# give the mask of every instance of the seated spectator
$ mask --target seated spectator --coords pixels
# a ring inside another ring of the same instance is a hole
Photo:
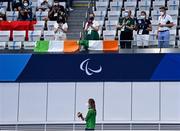
[[[12,3],[12,7],[13,11],[20,11],[20,9],[22,6],[22,0],[13,0]]]
[[[65,40],[66,39],[66,35],[68,28],[68,27],[67,23],[66,23],[64,18],[58,18],[60,19],[56,21],[58,22],[54,24],[55,39],[56,40]]]
[[[20,6],[19,16],[19,20],[32,20],[32,9],[28,0],[24,0],[21,7]]]
[[[89,20],[86,22],[84,32],[85,30],[85,40],[99,40],[99,35],[98,30],[99,32],[99,26],[100,26],[98,22],[95,20],[94,19],[95,16],[92,12],[89,16]]]
[[[149,32],[152,31],[152,27],[151,22],[148,18],[147,20],[147,16],[145,11],[141,11],[140,19],[137,19],[136,22],[137,38],[137,46],[142,47],[148,47],[149,39]]]
[[[38,8],[39,11],[49,11],[51,6],[48,1],[49,0],[43,0],[40,4],[40,6]]]
[[[61,6],[57,0],[55,0],[53,5],[50,9],[49,14],[49,20],[53,21],[57,21],[58,19],[62,17],[63,18],[66,20],[66,13],[64,7],[62,5]]]
[[[133,17],[132,19],[131,16],[131,12],[130,10],[126,10],[124,13],[124,17],[121,19],[119,19],[119,23],[117,27],[119,29],[121,29],[120,40],[120,47],[123,48],[131,48],[132,42],[131,42],[133,39],[134,21]]]
[[[0,8],[0,21],[5,21],[6,19],[6,17],[5,12],[3,8]]]

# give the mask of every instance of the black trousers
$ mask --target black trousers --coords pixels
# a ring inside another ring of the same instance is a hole
[[[88,130],[94,131],[94,129],[85,129],[85,131],[90,131]]]
[[[132,45],[132,42],[131,42],[133,39],[133,32],[121,32],[120,37],[120,47],[123,48],[129,48],[130,49]]]

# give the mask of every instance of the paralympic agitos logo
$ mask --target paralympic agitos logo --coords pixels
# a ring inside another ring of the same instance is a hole
[[[100,65],[98,69],[93,69],[89,67],[89,62],[92,60],[89,59],[87,59],[81,62],[83,63],[80,64],[80,68],[83,72],[84,70],[86,74],[90,76],[94,74],[100,73],[102,70],[102,66]]]

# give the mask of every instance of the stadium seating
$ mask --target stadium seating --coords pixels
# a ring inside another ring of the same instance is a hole
[[[40,40],[42,32],[39,30],[35,30],[33,31],[29,31],[28,34],[28,40],[34,42]]]
[[[138,18],[140,14],[141,11],[146,11],[148,17],[151,19],[153,31],[151,32],[150,33],[150,45],[157,45],[157,41],[156,37],[158,24],[159,15],[160,17],[159,7],[163,5],[167,7],[168,8],[167,13],[172,16],[175,26],[171,29],[170,33],[171,33],[170,41],[171,45],[174,45],[176,40],[176,37],[179,35],[176,33],[176,29],[177,31],[179,27],[179,1],[177,0],[134,0],[111,0],[109,1],[109,5],[107,5],[106,1],[104,1],[100,0],[96,2],[96,11],[94,11],[96,17],[94,18],[98,21],[102,21],[105,20],[105,22],[102,28],[103,30],[101,36],[102,34],[103,39],[109,39],[118,38],[120,32],[115,32],[116,29],[115,24],[115,20],[119,21],[117,20],[124,15],[124,10],[130,9],[132,13],[132,17]],[[102,3],[101,6],[103,6],[103,9],[100,9],[100,3]],[[136,31],[134,31],[134,36],[136,36]],[[103,13],[101,12],[99,12],[99,10],[104,11]],[[115,38],[114,36],[115,33]]]
[[[0,31],[0,41],[3,42],[8,42],[10,38],[10,31]]]
[[[110,10],[113,11],[120,11],[122,7],[122,1],[115,1],[117,2],[112,1],[111,3],[110,1]]]
[[[168,8],[167,13],[172,16],[175,26],[171,29],[170,33],[171,35],[170,39],[172,45],[179,43],[180,27],[180,0],[97,0],[93,11],[95,15],[95,20],[100,24],[100,28],[98,32],[102,38],[100,39],[118,39],[120,32],[117,28],[119,18],[123,17],[125,10],[131,10],[132,14],[132,17],[137,18],[139,17],[141,11],[146,11],[147,15],[151,20],[153,31],[150,32],[150,44],[156,45],[157,43],[156,35],[157,31],[158,21],[159,15],[160,17],[159,7],[163,5]],[[12,9],[8,10],[8,2],[0,2],[0,9],[5,11],[7,21],[0,24],[0,48],[4,48],[7,43],[13,41],[17,42],[18,47],[20,47],[18,42],[25,42],[25,49],[29,49],[34,47],[34,42],[41,39],[48,40],[54,40],[54,25],[56,21],[49,21],[45,22],[45,19],[48,18],[48,11],[40,11],[36,10],[39,4],[37,0],[31,0],[31,5],[33,16],[36,21],[35,23],[28,22],[24,22],[18,23],[19,11],[12,11]],[[66,2],[59,2],[62,6],[66,7]],[[11,48],[13,44],[11,42],[8,47],[9,49],[13,49]],[[53,0],[49,0],[52,6]],[[134,35],[135,37],[137,32],[134,30]],[[7,22],[11,20],[13,22]],[[134,41],[136,39],[134,36]],[[15,49],[18,49],[17,46]]]
[[[18,19],[19,13],[18,11],[6,11],[6,16],[8,21],[16,21]]]

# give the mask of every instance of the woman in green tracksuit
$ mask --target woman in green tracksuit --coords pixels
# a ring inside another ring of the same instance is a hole
[[[91,98],[91,99],[88,100],[88,112],[85,118],[83,117],[82,113],[78,112],[78,117],[82,119],[84,121],[86,121],[86,129],[84,130],[94,130],[95,129],[96,121],[96,111],[95,100]]]

